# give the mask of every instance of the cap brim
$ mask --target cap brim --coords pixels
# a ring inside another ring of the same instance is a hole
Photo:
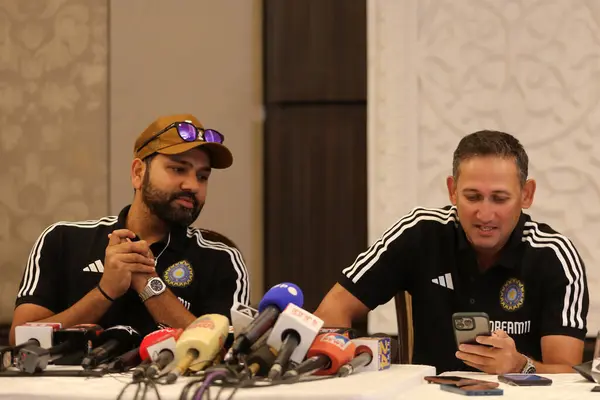
[[[211,168],[220,169],[224,169],[230,167],[233,162],[233,158],[232,154],[228,148],[220,144],[211,142],[203,142],[195,141],[193,142],[188,142],[180,143],[160,149],[156,150],[157,153],[169,155],[179,154],[195,148],[199,148],[200,147],[207,150],[209,154],[211,162]]]

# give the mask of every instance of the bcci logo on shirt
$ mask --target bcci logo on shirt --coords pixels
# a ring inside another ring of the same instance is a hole
[[[519,280],[515,278],[510,278],[512,279],[507,280],[501,289],[500,294],[500,302],[503,309],[507,311],[516,311],[523,305],[524,301],[525,293],[525,289],[523,283]]]
[[[163,275],[164,280],[169,286],[176,287],[185,287],[191,284],[193,280],[193,270],[191,266],[187,261],[183,260],[176,263],[172,265],[166,269]]]

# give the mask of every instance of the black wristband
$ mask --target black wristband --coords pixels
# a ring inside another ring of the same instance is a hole
[[[99,284],[96,287],[104,297],[108,300],[112,302],[114,302],[114,299],[112,298],[103,290],[102,289]]]

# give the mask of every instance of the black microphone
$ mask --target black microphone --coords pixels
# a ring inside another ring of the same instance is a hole
[[[105,330],[99,337],[100,345],[91,350],[89,355],[84,358],[81,364],[84,369],[89,369],[94,368],[99,364],[111,358],[122,354],[130,350],[139,346],[142,338],[139,333],[130,326],[118,325]]]
[[[149,367],[152,362],[152,359],[148,357],[148,358],[144,360],[134,368],[132,376],[134,382],[138,382],[142,380],[146,375],[147,368]]]
[[[297,304],[300,308],[303,304],[303,294],[299,287],[291,283],[283,283],[274,286],[267,292],[259,304],[259,314],[235,339],[224,359],[227,363],[234,360],[239,353],[247,353],[252,345],[266,332],[273,327],[280,314],[287,306],[290,303]]]
[[[351,374],[359,367],[365,366],[370,364],[373,359],[373,355],[370,351],[365,351],[360,353],[350,361],[342,366],[338,371],[338,376],[343,377],[347,376]]]
[[[135,348],[117,357],[113,360],[108,363],[103,364],[98,366],[102,371],[107,372],[119,373],[128,371],[133,368],[137,367],[141,362],[141,358],[139,352],[139,348]]]
[[[255,376],[267,376],[268,373],[275,360],[277,352],[265,343],[247,357],[246,362],[249,374],[245,371],[242,372],[242,379],[248,378],[252,378]]]

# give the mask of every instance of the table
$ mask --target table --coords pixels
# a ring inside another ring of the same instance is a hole
[[[392,365],[390,369],[376,372],[364,372],[346,377],[263,388],[241,389],[235,394],[234,399],[284,399],[289,400],[312,399],[344,400],[383,399],[388,400],[397,398],[405,392],[412,392],[418,387],[424,388],[427,384],[423,378],[429,375],[435,375],[435,368],[430,366],[410,365]],[[130,379],[126,376],[116,375],[109,375],[99,378],[41,377],[0,377],[0,399],[42,399],[46,400],[63,399],[116,399],[120,391]],[[191,378],[181,378],[173,385],[157,386],[162,399],[178,399],[183,387]],[[124,397],[125,400],[134,398],[134,388],[129,388]],[[157,399],[152,391],[145,399],[149,400]],[[66,369],[66,367],[51,366],[52,369]],[[210,393],[213,399],[219,388]],[[225,393],[231,393],[227,388]]]
[[[538,374],[553,379],[552,385],[545,387],[518,387],[500,383],[499,388],[504,389],[504,395],[500,396],[484,397],[487,399],[492,399],[496,398],[500,400],[518,399],[533,400],[580,400],[591,399],[600,400],[600,393],[595,393],[590,390],[596,385],[586,380],[579,374],[574,373],[572,374]],[[459,400],[466,397],[456,394],[442,391],[437,384],[428,384],[414,387],[411,391],[396,399],[428,400],[431,399],[439,400],[450,399]],[[498,382],[497,376],[473,372],[449,372],[440,375],[452,375],[489,381]]]

